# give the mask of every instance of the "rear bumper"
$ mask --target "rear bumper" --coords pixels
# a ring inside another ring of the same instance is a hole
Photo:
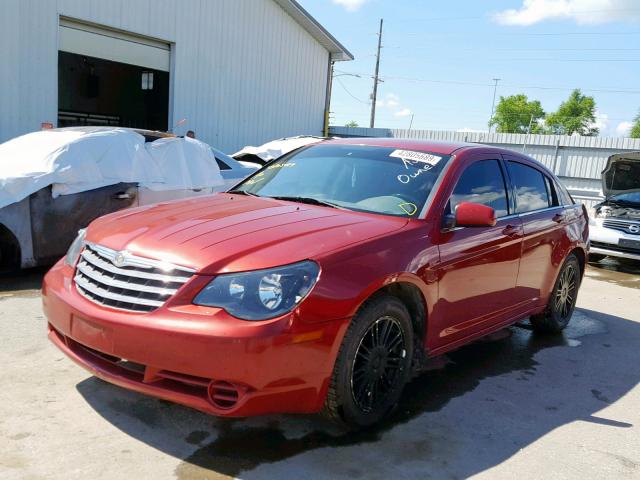
[[[249,322],[238,320],[219,310],[185,305],[164,306],[148,314],[123,312],[98,306],[77,293],[71,282],[72,269],[59,263],[46,275],[43,286],[43,308],[49,323],[49,339],[74,361],[98,377],[125,388],[188,406],[215,415],[240,417],[272,413],[315,412],[322,408],[338,348],[348,324],[348,319],[309,325],[303,323],[293,314],[265,322]]]

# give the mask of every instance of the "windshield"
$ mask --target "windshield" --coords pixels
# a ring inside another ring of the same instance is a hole
[[[610,200],[627,203],[635,203],[640,204],[640,189],[635,191],[622,193],[621,194],[613,195]]]
[[[255,195],[282,198],[309,203],[320,203],[351,210],[406,217],[416,217],[422,209],[434,185],[450,156],[430,153],[371,146],[326,144],[312,146],[286,156],[271,163],[236,187],[235,191],[242,191]]]

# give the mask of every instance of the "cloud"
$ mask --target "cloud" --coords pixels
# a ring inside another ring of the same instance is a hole
[[[384,98],[376,101],[376,106],[379,108],[390,108],[392,109],[398,107],[400,103],[399,102],[400,99],[398,95],[394,93],[387,93]]]
[[[595,121],[592,126],[598,128],[601,136],[606,136],[609,125],[609,118],[608,114],[601,113],[597,110],[595,113]]]
[[[357,10],[369,0],[332,0],[333,3],[342,6],[348,11],[355,11]]]
[[[615,130],[616,136],[623,137],[628,137],[633,126],[633,122],[629,121],[622,121],[617,125]]]
[[[411,110],[408,108],[404,108],[400,110],[399,110],[394,113],[394,116],[399,117],[407,117],[413,114],[412,110]]]
[[[376,101],[376,107],[380,109],[385,109],[391,114],[396,117],[406,117],[411,116],[414,112],[401,103],[399,95],[391,92],[386,94],[381,98]]]
[[[518,9],[509,9],[492,14],[493,20],[501,25],[522,26],[527,26],[548,20],[572,20],[579,24],[596,24],[617,21],[640,21],[640,11],[637,0],[523,0],[522,6]]]

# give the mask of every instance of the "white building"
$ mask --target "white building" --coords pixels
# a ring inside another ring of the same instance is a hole
[[[353,56],[294,0],[3,0],[0,18],[0,142],[27,132],[40,129],[43,122],[59,126],[90,124],[117,125],[173,131],[181,135],[191,128],[200,139],[230,152],[247,144],[259,144],[278,137],[302,134],[322,135],[331,80],[331,61],[352,60]]]

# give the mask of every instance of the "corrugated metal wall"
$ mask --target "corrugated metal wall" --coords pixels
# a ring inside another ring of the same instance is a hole
[[[43,121],[55,122],[57,117],[57,47],[59,15],[65,16],[163,40],[172,44],[172,78],[173,98],[170,105],[171,125],[183,118],[189,120],[177,133],[193,128],[200,138],[226,151],[233,151],[247,144],[256,144],[287,135],[322,133],[326,82],[329,52],[272,0],[3,0],[0,19],[0,141],[37,129]]]
[[[599,201],[601,190],[601,173],[609,156],[626,151],[640,151],[640,139],[543,135],[510,134],[444,131],[391,129],[377,128],[373,129],[363,128],[330,127],[330,135],[352,137],[376,137],[407,138],[446,141],[481,143],[511,149],[532,156],[552,170],[567,187],[574,197],[589,206]]]

